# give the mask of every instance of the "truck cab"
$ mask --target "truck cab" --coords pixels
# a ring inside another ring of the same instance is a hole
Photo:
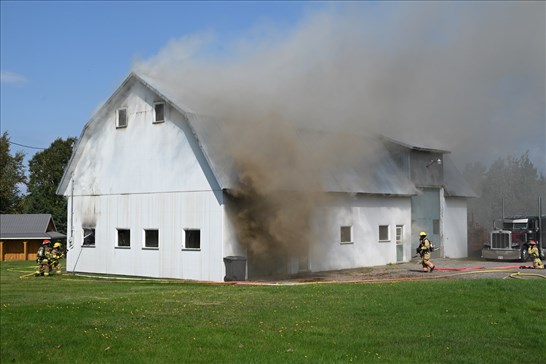
[[[484,246],[482,250],[482,258],[486,259],[503,260],[517,260],[526,261],[529,259],[528,250],[530,240],[536,241],[542,256],[544,256],[544,246],[545,236],[544,231],[546,228],[546,216],[538,217],[540,216],[514,216],[495,221],[493,229],[490,234],[490,240]]]

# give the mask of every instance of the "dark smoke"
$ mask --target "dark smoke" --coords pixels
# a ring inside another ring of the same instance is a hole
[[[324,180],[337,168],[367,162],[373,171],[374,162],[382,157],[374,146],[344,137],[328,142],[302,145],[297,129],[306,128],[344,132],[350,135],[378,133],[416,145],[449,150],[461,170],[465,163],[479,161],[487,164],[499,156],[523,153],[526,149],[539,171],[546,172],[545,2],[364,2],[331,5],[312,13],[293,29],[249,34],[248,38],[227,46],[231,53],[209,57],[216,45],[213,34],[193,35],[172,41],[155,57],[134,66],[136,72],[161,81],[186,105],[197,112],[239,122],[224,128],[220,141],[227,159],[234,160],[239,182],[231,197],[241,202],[236,225],[248,248],[256,254],[270,254],[276,250],[305,246],[318,236],[311,212],[323,202]]]

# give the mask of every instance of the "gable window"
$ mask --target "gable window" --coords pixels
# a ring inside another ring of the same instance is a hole
[[[157,102],[155,103],[154,104],[154,123],[160,123],[165,121],[165,103],[163,102]]]
[[[122,109],[118,109],[116,115],[116,127],[119,128],[123,128],[127,127],[127,109],[125,108],[120,108]]]
[[[352,226],[341,226],[340,229],[340,241],[342,244],[347,243],[352,243]]]
[[[117,246],[120,247],[130,247],[130,230],[128,229],[117,229]]]
[[[389,230],[389,225],[379,225],[379,241],[390,241]]]
[[[83,245],[86,246],[95,246],[95,228],[83,227]]]
[[[144,238],[145,242],[144,246],[147,248],[158,248],[159,246],[159,230],[155,229],[144,230]]]
[[[198,229],[185,229],[184,232],[184,248],[187,249],[200,249],[200,230]]]

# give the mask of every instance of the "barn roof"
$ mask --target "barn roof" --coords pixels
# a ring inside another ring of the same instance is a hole
[[[196,112],[176,97],[176,92],[166,84],[157,79],[135,73],[131,73],[123,83],[96,113],[86,125],[76,145],[71,159],[56,193],[62,194],[67,188],[82,137],[90,125],[111,102],[132,82],[140,82],[163,99],[172,107],[185,116],[195,139],[216,180],[217,186],[223,190],[229,190],[237,187],[237,170],[233,161],[226,157],[225,149],[221,144],[217,143],[219,134],[230,128],[230,124],[226,121],[219,122],[215,119]],[[362,143],[374,147],[374,156],[355,164],[331,169],[321,176],[323,188],[329,192],[339,192],[390,195],[416,195],[418,191],[408,174],[403,172],[393,160],[383,143],[384,139],[377,136],[368,136],[362,135]],[[340,133],[326,132],[299,129],[296,134],[303,148],[308,148],[311,152],[314,144],[329,138],[339,138]],[[450,170],[447,174],[454,177],[446,188],[449,196],[471,196],[472,192],[463,186],[464,180],[454,165],[450,165]],[[404,147],[416,150],[444,153],[450,153],[439,149],[415,146],[401,142],[393,141]],[[283,186],[287,190],[291,190],[294,186]]]
[[[0,239],[4,240],[17,239],[56,239],[65,238],[66,236],[57,232],[51,214],[2,214],[0,217]]]

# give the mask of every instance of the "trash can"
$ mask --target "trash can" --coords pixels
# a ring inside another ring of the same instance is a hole
[[[246,257],[240,256],[228,256],[223,258],[225,265],[226,270],[226,274],[223,281],[244,281],[246,278],[246,264],[247,260]]]

